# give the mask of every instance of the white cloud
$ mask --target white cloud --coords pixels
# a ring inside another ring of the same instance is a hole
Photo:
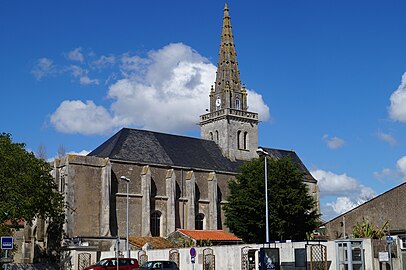
[[[53,74],[56,72],[56,68],[54,65],[52,60],[47,58],[40,58],[34,66],[31,72],[37,80],[39,80],[48,75]]]
[[[113,129],[114,123],[113,117],[110,114],[104,107],[95,105],[93,101],[88,101],[84,103],[78,100],[73,100],[71,101],[63,101],[57,109],[51,116],[50,120],[53,126],[59,131],[65,133],[78,133],[87,135],[108,133]]]
[[[330,137],[326,134],[324,134],[322,139],[330,149],[337,149],[341,147],[345,144],[345,141],[343,139],[333,136],[335,137],[329,138]]]
[[[321,198],[324,198],[329,201],[321,205],[323,214],[328,213],[327,220],[335,216],[343,213],[371,199],[376,196],[375,191],[371,188],[364,185],[355,179],[345,174],[341,174],[339,175],[331,172],[318,169],[310,172],[317,181],[320,189],[320,194]]]
[[[138,80],[136,79],[142,80],[142,79],[145,75],[148,66],[151,62],[151,60],[147,58],[143,58],[137,55],[133,56],[127,53],[126,53],[121,56],[120,63],[120,69],[122,74],[124,78],[130,78],[133,80]]]
[[[268,121],[270,118],[270,113],[269,106],[265,104],[261,94],[254,92],[256,91],[251,90],[247,90],[247,101],[249,105],[249,111],[257,112],[260,121]]]
[[[373,174],[375,178],[381,181],[389,180],[394,181],[406,181],[406,156],[404,156],[397,160],[395,168],[385,168],[380,172],[374,172]]]
[[[89,85],[93,84],[97,85],[99,84],[99,80],[97,79],[91,79],[86,75],[82,75],[84,76],[81,76],[79,80],[80,84],[85,85]]]
[[[378,131],[377,136],[379,139],[388,143],[392,146],[396,145],[397,143],[396,139],[390,134],[388,134],[383,132],[379,132]]]
[[[398,160],[396,164],[397,169],[400,175],[400,176],[404,182],[406,179],[406,156],[404,156]]]
[[[349,199],[351,198],[345,197],[337,197],[336,201],[326,203],[326,204],[327,207],[331,207],[333,211],[337,214],[341,214],[346,212],[351,209],[352,209],[359,205]]]
[[[391,103],[389,109],[389,114],[391,119],[397,121],[402,122],[406,122],[406,73],[404,73],[402,77],[401,83],[396,91],[391,94],[390,101]]]
[[[112,55],[108,56],[104,56],[104,55],[98,59],[92,62],[92,66],[98,69],[106,68],[106,67],[114,65],[116,61],[116,57]]]
[[[70,154],[74,155],[87,156],[91,151],[86,150],[82,150],[77,152],[75,151],[69,151],[66,155]],[[56,159],[60,157],[57,155],[55,156],[47,159],[48,162],[52,162]]]
[[[80,84],[85,85],[89,85],[93,84],[97,85],[99,84],[99,80],[97,79],[90,79],[88,75],[89,71],[88,70],[76,65],[71,65],[69,69],[73,77],[78,78],[79,78],[79,80]]]
[[[386,178],[387,179],[396,178],[396,172],[394,172],[394,170],[388,168],[384,168],[381,172],[374,172],[373,174],[374,178],[378,179],[379,181],[384,182]]]
[[[83,156],[87,156],[91,151],[86,150],[82,150],[78,152],[72,151],[71,151],[66,154],[70,154]]]
[[[109,109],[92,104],[80,104],[86,108],[76,112],[75,122],[71,121],[71,117],[58,117],[59,131],[64,132],[71,130],[78,132],[86,128],[88,134],[93,134],[105,131],[112,128],[118,128],[124,126],[129,126],[165,132],[179,132],[196,129],[200,114],[204,113],[209,106],[209,93],[211,86],[215,80],[216,67],[190,47],[183,44],[179,43],[168,45],[156,51],[149,52],[146,58],[126,54],[121,57],[120,69],[124,78],[115,81],[108,89],[107,97],[111,99],[112,103]],[[262,101],[262,96],[250,90],[248,94],[250,110],[260,113],[261,121],[269,120],[269,107]],[[80,113],[90,114],[92,109],[104,112],[107,117],[106,129],[95,126],[95,130],[91,131],[87,123],[87,117],[80,118]],[[77,106],[77,101],[69,102],[59,108],[59,114],[68,115],[71,106]],[[87,74],[86,70],[75,67],[72,72],[74,76],[83,76]],[[73,128],[69,128],[70,124],[75,124]]]
[[[74,61],[76,61],[82,63],[84,62],[84,57],[81,51],[82,51],[82,48],[77,48],[73,50],[68,53],[68,59]]]

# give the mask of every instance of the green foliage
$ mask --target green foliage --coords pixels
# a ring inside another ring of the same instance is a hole
[[[271,240],[280,240],[284,239],[301,240],[306,239],[306,233],[310,232],[319,225],[319,216],[315,208],[315,201],[308,193],[307,185],[303,181],[303,174],[289,158],[285,158],[278,160],[267,158],[268,182],[269,234]],[[245,163],[241,168],[241,174],[238,175],[236,180],[229,183],[230,194],[228,198],[229,203],[224,207],[226,220],[225,223],[230,229],[235,234],[246,242],[251,243],[256,243],[265,242],[265,195],[264,158],[259,158]]]
[[[356,238],[365,238],[378,239],[382,239],[386,234],[387,228],[388,230],[389,223],[387,220],[381,228],[380,228],[371,224],[370,223],[367,219],[363,218],[363,221],[353,226],[353,237]]]
[[[29,223],[36,217],[49,218],[55,222],[61,222],[63,219],[63,200],[61,195],[57,192],[55,182],[50,174],[51,168],[49,164],[42,159],[37,159],[33,153],[26,151],[24,143],[13,143],[10,134],[2,133],[0,136],[0,221],[1,225],[7,220],[16,225],[19,220],[24,220]]]

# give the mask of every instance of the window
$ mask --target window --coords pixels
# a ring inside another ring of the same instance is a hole
[[[248,132],[244,132],[244,134],[243,147],[246,151],[247,149],[247,144],[248,136]]]
[[[235,101],[235,109],[241,110],[240,109],[240,101],[241,100],[237,99]]]
[[[405,249],[406,249],[406,235],[401,235],[397,236],[400,238],[401,245],[400,246],[402,250]]]
[[[219,133],[216,129],[215,134],[216,132],[216,142],[220,141],[219,140]]]
[[[241,142],[240,144],[241,138],[241,131],[238,131],[237,134],[237,149],[241,149]]]
[[[195,220],[195,230],[203,230],[203,227],[204,215],[200,213],[196,215]]]
[[[213,133],[211,131],[209,134],[210,140],[213,140]]]
[[[65,191],[65,176],[63,175],[61,175],[60,180],[60,193],[64,193]]]
[[[154,236],[160,236],[160,219],[161,213],[157,211],[156,211],[152,213],[151,218],[151,222],[150,226],[151,228],[151,235]]]

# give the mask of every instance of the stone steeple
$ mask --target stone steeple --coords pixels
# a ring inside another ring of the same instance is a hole
[[[225,3],[221,39],[218,60],[215,85],[211,87],[209,96],[210,102],[210,108],[209,112],[200,116],[201,138],[212,140],[218,144],[222,151],[223,155],[231,160],[248,160],[254,157],[257,157],[256,152],[258,145],[258,133],[257,129],[258,123],[258,114],[256,113],[247,111],[247,92],[245,88],[241,83],[233,37],[228,5]]]
[[[216,78],[215,84],[210,93],[210,110],[211,112],[225,108],[230,108],[247,111],[247,96],[245,87],[241,87],[241,84],[239,71],[232,31],[231,21],[227,4],[225,3],[220,47],[218,58]]]

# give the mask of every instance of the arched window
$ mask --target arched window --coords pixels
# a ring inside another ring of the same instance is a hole
[[[213,133],[211,131],[209,134],[210,140],[213,140]]]
[[[220,141],[219,140],[219,133],[216,129],[215,133],[216,135],[216,142]]]
[[[160,221],[161,213],[158,211],[154,211],[151,215],[150,225],[151,231],[151,235],[154,236],[160,236]]]
[[[204,225],[203,227],[204,215],[200,213],[196,215],[195,220],[195,230],[203,230],[204,228],[203,229]]]
[[[243,145],[245,150],[247,150],[247,145],[248,141],[247,143],[248,137],[248,132],[245,132],[244,134],[244,138]]]
[[[241,131],[237,131],[237,149],[241,149]]]
[[[240,110],[240,100],[237,98],[235,101],[235,109]]]

